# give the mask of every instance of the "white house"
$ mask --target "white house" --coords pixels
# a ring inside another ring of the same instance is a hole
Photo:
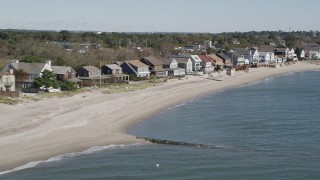
[[[271,59],[271,54],[268,52],[259,52],[259,64],[269,64],[269,63]]]
[[[12,61],[6,65],[4,69],[3,68],[3,72],[10,72],[10,70],[15,71],[21,70],[28,75],[22,80],[17,81],[17,82],[21,87],[22,88],[29,88],[33,86],[33,80],[37,78],[42,76],[42,72],[45,70],[53,71],[51,65],[51,61],[47,59],[46,63],[27,63],[16,61]]]
[[[301,50],[300,57],[300,58],[304,59],[306,57],[305,54],[305,50]]]
[[[287,59],[294,60],[292,61],[297,61],[297,59],[298,61],[297,56],[294,49],[292,47],[291,51],[290,48],[288,52],[287,50],[288,55],[287,53]]]
[[[208,40],[205,40],[204,43],[205,47],[208,48],[212,48],[215,46],[212,46],[212,41]]]
[[[319,51],[309,51],[308,54],[309,59],[320,59],[320,55]]]
[[[190,55],[191,60],[193,64],[193,71],[200,71],[201,70],[201,66],[202,60],[196,55]]]
[[[176,59],[172,58],[170,58],[165,60],[164,61],[163,66],[168,72],[168,76],[184,76],[186,74],[185,69],[181,68],[178,67],[178,63]]]
[[[193,70],[192,66],[192,62],[190,58],[182,58],[178,57],[180,58],[175,58],[178,63],[178,67],[181,68],[185,69],[185,73],[188,74],[192,73],[193,72],[192,68]]]
[[[15,91],[15,76],[13,75],[13,71],[9,72],[11,73],[4,72],[0,72],[0,91]]]

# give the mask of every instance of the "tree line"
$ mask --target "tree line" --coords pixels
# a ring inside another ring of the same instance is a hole
[[[241,32],[207,33],[120,33],[114,32],[110,33],[82,32],[75,32],[64,30],[59,32],[51,31],[35,31],[13,30],[0,30],[0,66],[3,67],[9,59],[17,59],[24,62],[45,62],[45,60],[50,59],[54,65],[62,65],[71,66],[76,69],[83,65],[94,65],[98,66],[100,62],[111,63],[109,62],[131,59],[137,59],[144,56],[149,56],[164,57],[169,54],[184,52],[183,48],[176,48],[198,43],[202,44],[205,40],[209,40],[218,44],[224,49],[228,50],[233,48],[250,47],[255,46],[259,47],[268,45],[272,42],[278,47],[282,47],[284,41],[286,47],[295,48],[307,43],[320,43],[320,32],[308,31],[285,32],[281,31]],[[81,48],[85,48],[81,44],[93,45],[87,48],[85,53],[79,53]],[[240,44],[232,43],[236,38]]]

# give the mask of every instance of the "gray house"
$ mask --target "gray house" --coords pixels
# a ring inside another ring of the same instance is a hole
[[[193,72],[192,67],[192,62],[190,58],[181,58],[177,57],[179,58],[175,58],[178,63],[178,67],[181,68],[183,68],[185,70],[185,74],[191,74]]]
[[[158,59],[154,57],[143,57],[139,60],[143,63],[149,66],[149,70],[152,75],[160,77],[163,76],[167,76],[167,72],[168,73],[163,67],[163,62]]]
[[[130,60],[128,61],[124,61],[121,65],[122,68],[124,73],[131,75],[131,74],[136,76],[137,77],[144,77],[148,78],[150,77],[150,73],[148,65],[147,65],[143,63],[138,60]]]
[[[71,79],[76,78],[76,72],[72,67],[68,66],[51,66],[53,73],[57,75],[57,80],[67,80]]]
[[[227,55],[223,53],[217,53],[216,55],[222,59],[223,59],[223,62],[226,67],[232,67],[233,66],[232,61],[232,59]]]
[[[129,80],[129,75],[123,74],[122,69],[119,65],[115,64],[105,64],[107,65],[103,65],[101,69],[102,71],[103,76],[109,76],[117,82],[119,82],[119,80],[126,81],[128,82]]]
[[[164,68],[168,71],[168,76],[184,76],[185,74],[185,69],[181,68],[178,67],[178,62],[173,58],[169,58],[165,60],[164,60],[163,64]]]
[[[241,66],[245,64],[245,60],[244,55],[241,54],[237,52],[233,52],[229,54],[232,59],[233,65],[234,66]],[[249,63],[248,61],[247,63]]]
[[[99,77],[101,75],[101,71],[98,68],[94,66],[82,66],[84,67],[80,67],[77,72],[77,76],[80,77]]]
[[[33,82],[33,80],[39,77],[41,77],[43,71],[46,70],[52,71],[51,62],[50,60],[46,61],[46,63],[29,63],[19,62],[18,60],[16,61],[12,61],[6,65],[4,69],[3,68],[3,72],[8,72],[13,71],[14,73],[20,71],[21,71],[27,75],[23,77],[16,77],[16,86],[23,89],[27,89],[32,88],[34,87]]]

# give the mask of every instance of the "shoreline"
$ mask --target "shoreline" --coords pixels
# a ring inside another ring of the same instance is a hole
[[[97,91],[78,94],[71,97],[47,99],[36,102],[24,104],[20,104],[13,106],[0,104],[1,123],[0,126],[0,152],[2,155],[0,158],[0,173],[6,171],[13,169],[31,162],[41,161],[45,161],[53,157],[74,152],[81,152],[96,146],[105,146],[115,144],[123,144],[141,142],[133,136],[126,134],[126,129],[141,121],[156,115],[171,107],[205,95],[240,86],[254,83],[267,78],[296,72],[320,70],[320,65],[301,62],[292,65],[276,68],[251,68],[248,73],[244,72],[235,72],[235,75],[231,76],[224,75],[221,77],[223,81],[215,81],[196,76],[181,80],[177,80],[158,86],[131,92],[112,94],[107,94]]]

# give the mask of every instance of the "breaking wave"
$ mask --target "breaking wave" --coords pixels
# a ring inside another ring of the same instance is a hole
[[[76,157],[82,155],[92,154],[97,152],[106,150],[123,148],[128,147],[141,145],[143,143],[134,143],[130,144],[123,144],[115,145],[113,144],[105,146],[98,146],[92,147],[86,150],[79,152],[68,153],[52,157],[46,160],[31,162],[30,162],[26,164],[7,171],[0,172],[0,176],[1,175],[18,171],[35,167],[41,164],[59,161],[67,158],[71,158]]]

